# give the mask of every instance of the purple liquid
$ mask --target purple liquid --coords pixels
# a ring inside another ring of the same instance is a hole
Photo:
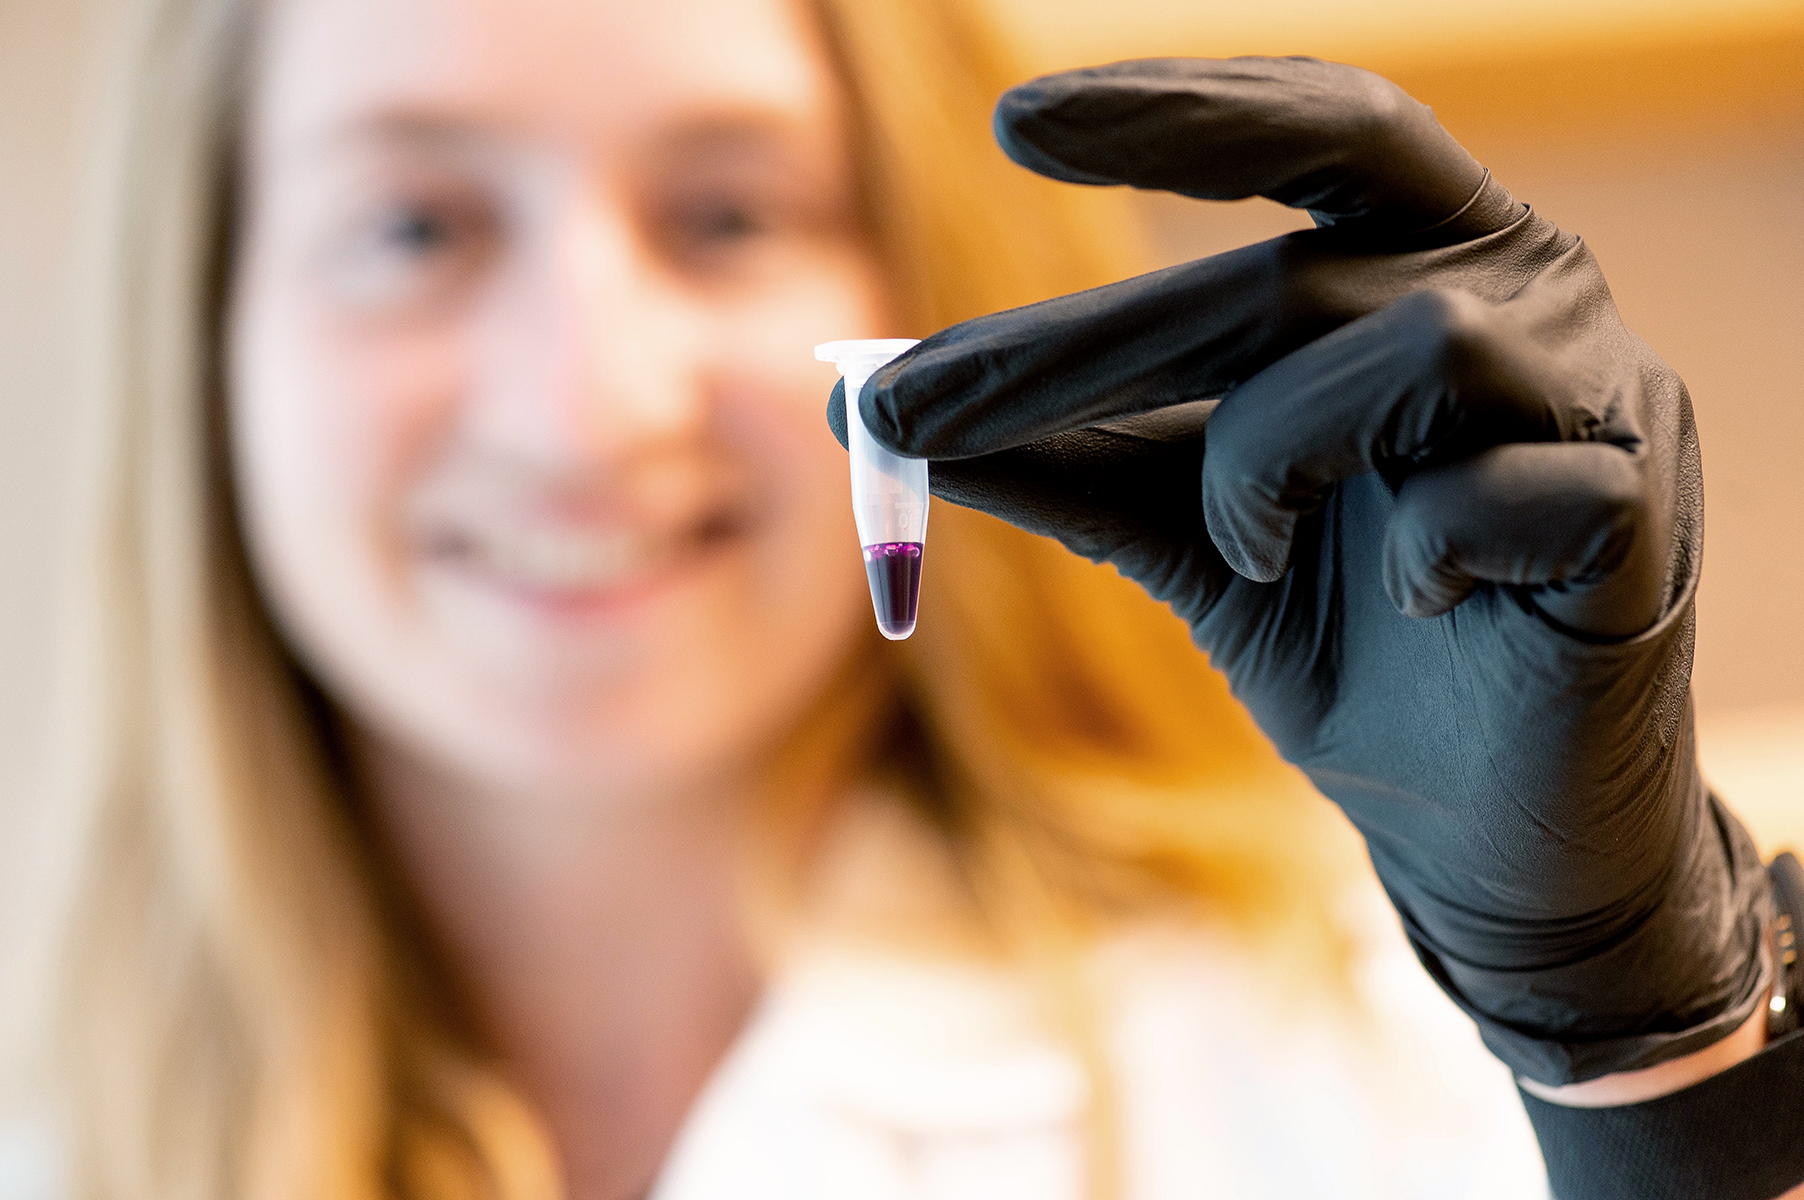
[[[920,579],[924,546],[917,542],[876,543],[862,548],[875,614],[880,630],[887,639],[900,640],[911,635],[916,626]]]

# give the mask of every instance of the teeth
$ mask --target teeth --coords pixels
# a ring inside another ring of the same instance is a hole
[[[487,541],[481,547],[477,555],[492,572],[528,587],[572,590],[616,585],[653,569],[665,556],[663,542],[638,534],[584,534],[556,531],[535,531]]]

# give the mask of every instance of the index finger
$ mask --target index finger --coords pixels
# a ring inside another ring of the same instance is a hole
[[[1053,74],[1013,88],[999,99],[994,118],[996,138],[1013,160],[1038,173],[1067,182],[1164,190],[1202,199],[1235,200],[1259,195],[1310,212],[1318,225],[1352,224],[1369,233],[1416,233],[1460,218],[1454,240],[1489,232],[1514,218],[1514,211],[1470,213],[1487,173],[1436,121],[1431,110],[1379,75],[1354,67],[1310,58],[1233,58],[1229,59],[1145,59]]]
[[[905,455],[938,459],[970,457],[1022,445],[1044,436],[1226,393],[1279,359],[1338,327],[1436,283],[1457,282],[1497,303],[1506,300],[1573,247],[1574,240],[1549,223],[1520,210],[1515,224],[1487,237],[1412,253],[1363,254],[1323,231],[1306,231],[1063,297],[980,317],[939,331],[873,374],[858,400],[866,426],[879,441]],[[1484,190],[1508,198],[1493,181]]]

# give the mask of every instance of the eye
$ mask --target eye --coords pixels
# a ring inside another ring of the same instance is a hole
[[[405,200],[377,210],[372,219],[371,240],[377,252],[392,254],[405,259],[421,260],[481,252],[495,237],[499,222],[491,206],[474,197],[440,197],[424,200]]]
[[[702,236],[715,240],[730,240],[752,236],[761,231],[763,225],[757,215],[745,207],[724,207],[708,213],[703,221]]]
[[[424,254],[446,247],[453,239],[452,223],[441,214],[421,209],[390,214],[379,236],[382,241],[394,249],[413,254]]]
[[[393,309],[449,299],[470,286],[496,254],[503,230],[497,212],[482,196],[452,194],[421,197],[402,197],[375,204],[350,226],[333,259],[332,278],[344,300],[366,308]]]
[[[657,211],[658,239],[671,265],[697,281],[722,281],[742,278],[768,261],[790,235],[793,222],[783,204],[752,189],[733,187],[710,187],[691,190],[667,197]]]
[[[770,223],[754,204],[735,200],[712,199],[699,201],[677,211],[672,222],[680,239],[695,249],[718,249],[756,237],[768,230]]]

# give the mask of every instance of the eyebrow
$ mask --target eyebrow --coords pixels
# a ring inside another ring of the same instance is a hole
[[[793,113],[775,107],[721,106],[698,109],[657,128],[637,153],[666,154],[705,157],[714,153],[777,151],[792,154],[810,140],[803,135],[807,124]],[[519,139],[519,131],[507,124],[415,108],[393,108],[361,116],[322,132],[307,141],[328,149],[373,143],[394,144],[432,150],[479,150]]]
[[[821,149],[836,148],[809,137],[797,121],[743,111],[712,113],[698,119],[679,122],[656,135],[636,151],[636,157],[652,158],[678,165],[755,165],[772,164],[797,172],[810,171]]]
[[[477,148],[502,142],[509,136],[505,126],[417,109],[395,108],[360,116],[317,132],[302,141],[306,146],[330,151],[373,143],[396,144],[432,149],[464,149]]]

